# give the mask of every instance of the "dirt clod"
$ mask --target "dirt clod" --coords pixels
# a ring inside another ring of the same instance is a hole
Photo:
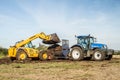
[[[7,64],[12,63],[11,59],[9,57],[5,57],[0,59],[0,64]]]

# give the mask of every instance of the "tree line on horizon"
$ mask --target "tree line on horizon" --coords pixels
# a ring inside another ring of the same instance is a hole
[[[8,49],[6,48],[0,47],[0,55],[7,55],[8,53]]]

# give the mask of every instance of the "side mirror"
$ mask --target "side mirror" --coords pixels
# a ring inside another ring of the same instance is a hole
[[[98,39],[94,38],[94,41],[97,42],[97,40]]]
[[[75,34],[75,39],[77,37]]]

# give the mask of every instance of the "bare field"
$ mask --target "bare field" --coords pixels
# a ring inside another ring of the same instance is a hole
[[[71,61],[55,62],[51,61],[45,62],[40,62],[24,63],[20,63],[2,64],[0,66],[0,80],[119,80],[120,78],[120,58],[116,58],[109,61]]]

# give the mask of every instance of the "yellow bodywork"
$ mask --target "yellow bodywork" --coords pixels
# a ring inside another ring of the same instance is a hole
[[[19,47],[21,48],[10,47],[8,51],[8,53],[9,57],[16,58],[17,50],[21,49],[25,51],[29,58],[30,57],[34,57],[32,58],[37,57],[38,57],[38,55],[39,51],[37,49],[29,48],[23,47],[25,48]]]
[[[38,56],[39,51],[36,49],[32,48],[24,47],[24,45],[28,44],[28,43],[37,38],[41,38],[40,39],[48,41],[51,40],[51,35],[46,35],[46,34],[42,32],[42,33],[35,34],[35,35],[25,40],[23,40],[19,42],[13,46],[12,46],[8,49],[8,53],[9,57],[14,58],[16,58],[17,54],[17,51],[20,49],[24,50],[28,57],[33,58],[39,57]],[[21,54],[20,57],[23,58],[24,58],[24,55]],[[44,57],[46,57],[45,54]]]

